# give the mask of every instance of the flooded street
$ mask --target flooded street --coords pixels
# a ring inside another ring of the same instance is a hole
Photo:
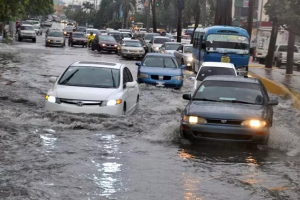
[[[152,86],[140,85],[140,101],[138,110],[132,115],[125,117],[115,117],[100,115],[73,114],[60,112],[54,113],[44,111],[44,97],[47,91],[52,85],[49,81],[49,76],[58,76],[71,64],[77,61],[104,61],[125,63],[135,77],[137,73],[136,60],[125,60],[114,54],[93,52],[85,48],[67,46],[63,48],[45,47],[45,35],[37,37],[37,44],[30,41],[16,42],[11,45],[1,44],[0,51],[0,199],[24,200],[31,199],[84,199],[88,200],[109,199],[147,200],[158,199],[174,200],[235,199],[300,199],[300,136],[299,113],[292,108],[292,102],[279,98],[280,104],[275,108],[273,125],[268,146],[260,146],[256,149],[249,149],[241,145],[205,143],[192,143],[180,138],[179,131],[180,114],[187,102],[182,99],[182,94],[191,92],[193,81],[189,78],[194,75],[186,70],[184,84],[181,90],[158,88]]]

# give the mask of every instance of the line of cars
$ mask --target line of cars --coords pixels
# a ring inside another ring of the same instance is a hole
[[[110,32],[115,34],[117,31],[106,31],[106,33],[96,33],[90,49],[101,51],[113,51],[123,57],[134,57],[145,56],[142,61],[135,63],[138,67],[137,80],[134,80],[131,72],[124,64],[116,63],[88,61],[80,61],[71,65],[58,77],[51,77],[49,81],[55,83],[45,97],[45,109],[51,111],[64,111],[78,113],[91,113],[121,115],[132,114],[137,107],[140,93],[138,83],[144,83],[162,87],[181,88],[184,81],[183,69],[192,62],[191,55],[192,45],[178,43],[167,40],[163,42],[157,51],[146,53],[145,49],[140,40],[127,38],[123,38],[119,44]],[[189,101],[182,112],[179,126],[181,136],[190,140],[197,139],[220,141],[229,141],[258,144],[266,144],[270,135],[269,130],[273,123],[273,106],[278,104],[278,100],[271,100],[263,84],[259,79],[239,76],[233,63],[217,62],[203,62],[197,72],[196,77],[192,78],[194,82],[191,94],[183,94],[182,98]],[[152,33],[151,44],[158,44],[157,39],[166,38]],[[146,32],[145,39],[149,38]]]

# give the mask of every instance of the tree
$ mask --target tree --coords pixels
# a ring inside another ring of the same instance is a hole
[[[232,24],[232,0],[217,0],[216,4],[215,19],[215,25],[226,25],[231,26]]]
[[[287,63],[287,73],[291,73],[293,69],[293,59],[294,47],[295,41],[294,34],[300,35],[300,1],[298,0],[269,0],[265,6],[266,14],[268,14],[270,18],[270,19],[274,24],[274,19],[277,21],[278,25],[282,26],[285,29],[289,31],[290,35],[289,37],[287,57],[289,59]],[[274,53],[270,52],[272,51],[274,52],[274,48],[270,50],[271,46],[269,46],[269,48],[270,56],[268,53],[268,59],[270,59],[268,63],[266,63],[266,67],[271,67],[271,58],[273,62]],[[272,39],[270,42],[271,43]]]
[[[152,15],[153,28],[153,32],[156,33],[157,31],[156,16],[156,6],[157,0],[151,0]]]
[[[126,27],[128,23],[127,24],[128,20],[128,15],[130,11],[134,11],[135,9],[136,4],[136,0],[121,0],[121,5],[123,13],[123,17],[122,28],[125,28]]]

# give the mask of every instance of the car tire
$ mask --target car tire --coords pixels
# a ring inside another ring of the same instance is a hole
[[[72,42],[71,45],[72,48],[74,46]]]
[[[95,45],[91,45],[91,50],[94,51],[95,51],[94,46]]]
[[[19,34],[18,36],[18,40],[19,42],[22,41],[22,38]]]
[[[86,46],[82,45],[82,49],[83,48]]]
[[[35,38],[31,40],[33,41],[32,42],[36,43],[36,38]]]

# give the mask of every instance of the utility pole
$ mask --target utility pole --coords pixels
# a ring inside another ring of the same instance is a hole
[[[179,42],[181,42],[182,30],[182,11],[184,8],[184,0],[179,0],[177,1],[178,5],[178,14],[177,29],[177,42],[181,43]]]
[[[274,56],[274,54],[276,43],[278,31],[279,28],[278,21],[277,19],[273,19],[272,22],[272,28],[270,40],[268,51],[268,53],[266,59],[266,63],[265,67],[268,68],[272,68]]]
[[[286,70],[286,74],[293,74],[294,58],[295,39],[295,34],[290,31],[289,34],[288,42],[287,53],[287,61]]]
[[[145,6],[146,8],[146,31],[149,32],[150,28],[150,0],[146,0]]]
[[[202,27],[205,27],[206,25],[206,0],[202,0],[202,9],[203,7],[202,12]]]
[[[248,18],[247,23],[248,21],[247,27],[247,31],[250,37],[251,38],[253,26],[253,19],[255,4],[255,0],[249,0],[248,13]]]

